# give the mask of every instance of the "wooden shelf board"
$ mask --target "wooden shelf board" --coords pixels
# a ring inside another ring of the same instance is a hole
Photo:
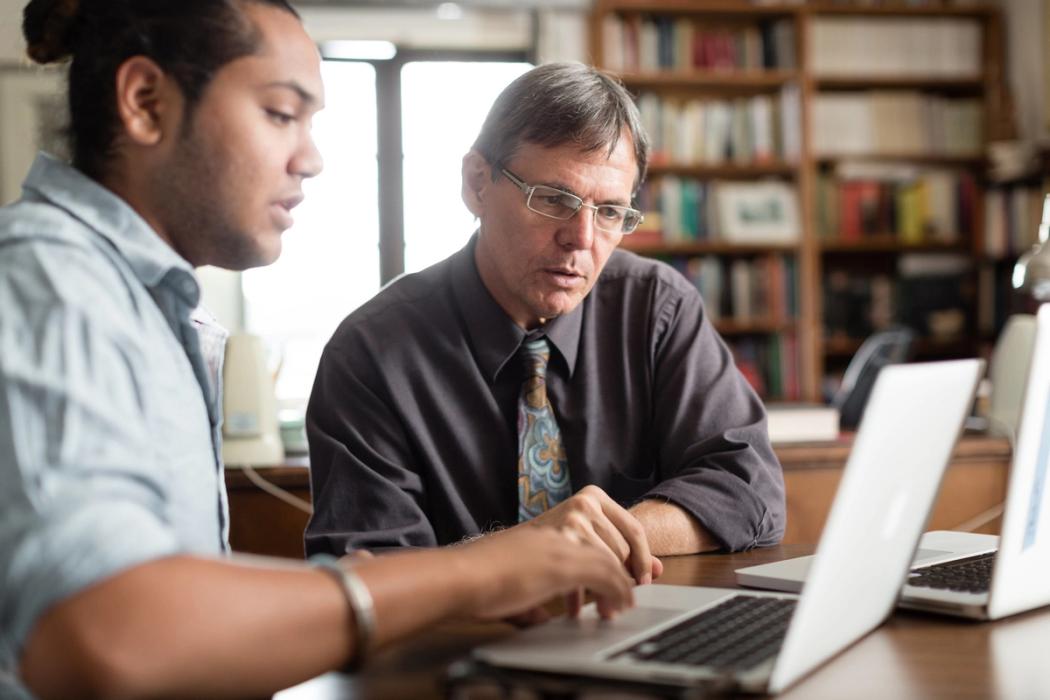
[[[878,252],[897,253],[920,252],[955,252],[967,254],[971,251],[967,243],[958,241],[952,242],[925,242],[917,244],[902,243],[897,236],[890,234],[877,236],[867,237],[857,241],[835,240],[821,240],[818,245],[823,253],[863,253]]]
[[[784,253],[793,254],[798,252],[799,244],[776,243],[772,244],[742,244],[723,241],[695,241],[675,243],[632,243],[629,238],[624,238],[619,247],[641,255],[653,256],[704,255],[724,254],[751,255],[769,253]]]
[[[723,72],[667,70],[666,71],[622,72],[619,75],[624,84],[633,89],[656,89],[678,87],[714,89],[742,91],[759,91],[779,88],[788,83],[798,80],[800,74],[796,71],[774,70],[727,70]]]
[[[942,165],[972,167],[983,165],[985,161],[984,157],[978,154],[970,155],[952,155],[924,153],[867,153],[863,154],[822,154],[814,155],[813,159],[819,163],[833,163],[841,161],[870,162],[893,162],[906,161],[912,163]]]
[[[793,177],[797,176],[799,169],[797,165],[781,162],[771,162],[756,164],[678,164],[650,163],[648,170],[648,176],[671,175],[701,179],[723,178],[727,179],[750,178],[769,176]]]
[[[996,13],[998,9],[988,5],[980,4],[969,6],[951,6],[939,4],[930,6],[913,6],[902,4],[892,4],[879,6],[863,5],[848,5],[818,3],[806,5],[806,11],[812,14],[825,15],[873,16],[934,17],[969,17],[982,18]]]
[[[635,12],[648,14],[657,11],[661,14],[696,15],[716,18],[720,15],[728,17],[751,18],[763,18],[790,17],[798,15],[802,10],[802,6],[783,4],[755,5],[733,0],[704,0],[700,3],[695,0],[661,0],[657,5],[650,0],[616,0],[615,2],[595,3],[595,9],[612,11],[622,14]]]
[[[862,75],[845,76],[815,76],[813,82],[815,87],[822,90],[871,89],[893,89],[968,92],[978,93],[984,90],[984,82],[982,76],[966,77],[951,77],[931,75]]]

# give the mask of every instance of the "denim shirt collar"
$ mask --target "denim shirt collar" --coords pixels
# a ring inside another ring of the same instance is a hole
[[[23,193],[27,198],[44,200],[66,211],[89,227],[112,246],[126,261],[137,278],[148,288],[166,287],[187,307],[194,308],[200,304],[201,289],[192,266],[172,249],[128,203],[96,181],[67,164],[45,153],[39,152],[23,185]]]

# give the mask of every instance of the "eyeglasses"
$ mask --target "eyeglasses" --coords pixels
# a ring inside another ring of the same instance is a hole
[[[569,220],[584,207],[594,210],[594,225],[602,231],[627,235],[633,232],[644,218],[640,211],[624,206],[603,204],[599,205],[586,204],[577,196],[552,187],[540,185],[531,186],[507,170],[501,169],[502,174],[526,195],[526,205],[529,210],[554,219]]]

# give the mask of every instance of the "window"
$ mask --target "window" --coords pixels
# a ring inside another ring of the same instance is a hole
[[[326,162],[322,174],[304,183],[305,201],[294,211],[295,225],[282,236],[283,250],[280,259],[271,266],[246,271],[242,278],[245,329],[263,337],[272,353],[274,366],[279,368],[276,391],[279,399],[301,400],[308,396],[323,346],[346,314],[374,295],[379,286],[376,100],[376,70],[366,62],[323,62],[322,73],[326,88],[326,108],[314,118],[314,139]]]
[[[405,64],[401,74],[402,94],[404,169],[404,270],[417,271],[443,259],[463,246],[475,229],[473,215],[466,209],[461,196],[461,160],[477,137],[486,114],[499,93],[508,84],[530,68],[531,64],[520,62],[448,62],[418,61]]]
[[[417,271],[450,255],[467,241],[476,226],[460,195],[460,166],[498,92],[532,65],[519,60],[493,60],[492,55],[458,60],[434,60],[441,55],[427,54],[427,61],[402,55],[392,62],[325,61],[321,67],[326,90],[326,108],[315,117],[314,138],[326,164],[323,173],[305,184],[306,201],[295,211],[295,226],[283,235],[283,253],[275,264],[243,273],[244,329],[263,337],[271,349],[273,365],[279,370],[276,391],[282,403],[301,403],[309,395],[321,351],[341,320],[380,290],[382,269],[390,276],[402,270]],[[386,220],[380,216],[384,200],[401,203]],[[401,178],[390,178],[388,173],[401,173]]]

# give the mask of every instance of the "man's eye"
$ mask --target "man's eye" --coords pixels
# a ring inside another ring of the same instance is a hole
[[[618,208],[610,206],[598,206],[598,215],[603,218],[612,221],[616,221],[622,219],[625,214]]]
[[[281,125],[286,125],[291,123],[295,120],[295,115],[275,110],[267,110],[267,113],[273,121]]]

